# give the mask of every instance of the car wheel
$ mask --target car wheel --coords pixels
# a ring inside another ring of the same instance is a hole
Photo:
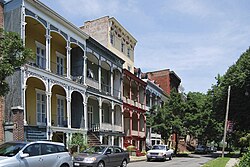
[[[68,165],[64,164],[59,167],[68,167]]]
[[[169,160],[172,160],[172,153],[169,158]]]
[[[120,167],[127,167],[127,161],[125,160],[123,160]]]
[[[150,158],[147,158],[148,163],[150,160]]]
[[[98,167],[105,167],[105,166],[104,162],[100,161],[97,166]]]

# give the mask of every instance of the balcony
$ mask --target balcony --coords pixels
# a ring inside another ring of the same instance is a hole
[[[94,80],[95,79],[89,78],[87,76],[86,81],[86,83],[87,85],[92,87],[98,90],[99,90],[99,85],[98,81]]]
[[[101,88],[102,92],[103,93],[107,95],[111,95],[111,87],[110,86],[105,84],[101,84]]]
[[[101,129],[105,131],[109,131],[113,129],[112,126],[112,124],[108,123],[102,123],[101,128]]]
[[[138,136],[138,131],[136,130],[132,130],[132,136]]]
[[[140,137],[145,137],[145,132],[140,131],[139,134]]]
[[[122,126],[116,125],[114,125],[114,131],[122,132],[123,131]]]

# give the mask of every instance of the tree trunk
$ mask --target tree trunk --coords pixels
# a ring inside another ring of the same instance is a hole
[[[175,147],[174,154],[177,155],[178,145],[178,135],[179,134],[175,133]]]

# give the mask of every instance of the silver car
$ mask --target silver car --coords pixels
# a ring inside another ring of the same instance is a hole
[[[129,154],[121,148],[117,146],[112,146],[101,145],[97,146],[93,146],[90,148],[77,155],[74,159],[74,167],[112,167],[117,166],[126,167],[129,162]]]
[[[65,147],[63,143],[50,142],[44,141],[38,141],[34,142],[7,142],[1,145],[0,146],[0,167],[72,167],[73,165],[72,157]]]

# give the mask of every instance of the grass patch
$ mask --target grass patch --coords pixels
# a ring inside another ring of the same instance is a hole
[[[226,163],[228,162],[230,158],[226,157],[222,158],[221,157],[217,158],[208,162],[201,167],[225,167]]]

